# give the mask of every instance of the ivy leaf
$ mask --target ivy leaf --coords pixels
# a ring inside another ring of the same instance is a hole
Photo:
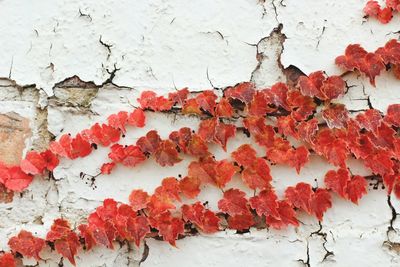
[[[276,193],[271,189],[265,189],[267,190],[262,190],[258,195],[250,198],[249,200],[251,208],[255,210],[259,216],[265,215],[266,216],[272,216],[278,218],[280,217],[278,210],[279,205],[278,203],[278,199]]]
[[[249,229],[250,227],[254,225],[253,214],[252,216],[251,212],[248,211],[242,214],[238,214],[228,217],[228,227],[231,229],[242,231]]]
[[[251,116],[252,117],[248,117],[243,120],[244,127],[249,131],[251,135],[253,135],[256,141],[259,145],[264,146],[268,148],[272,146],[273,146],[274,140],[275,132],[272,126],[270,125],[266,125],[265,122],[265,118],[261,117],[257,117]]]
[[[139,108],[135,108],[133,112],[129,113],[127,120],[127,124],[133,126],[141,128],[145,126],[145,119],[146,121],[145,115],[143,110]]]
[[[120,130],[114,128],[106,124],[99,125],[101,124],[96,123],[89,129],[83,130],[81,133],[83,139],[91,143],[98,144],[96,145],[108,146],[112,143],[119,141],[121,134]],[[66,156],[64,155],[60,155],[64,157]],[[53,152],[57,154],[54,150]]]
[[[311,214],[311,199],[314,193],[312,189],[311,185],[301,182],[294,187],[290,186],[285,191],[285,196],[288,201],[295,207],[303,210],[310,214]]]
[[[253,83],[249,82],[245,82],[237,84],[233,87],[227,88],[224,92],[224,94],[225,98],[236,99],[240,100],[242,102],[247,104],[247,103],[251,102],[255,93],[255,86]]]
[[[106,163],[102,164],[101,168],[100,169],[101,174],[110,174],[114,168],[116,164],[114,163],[116,162],[112,162],[110,163]]]
[[[234,113],[234,109],[226,98],[222,98],[216,106],[215,111],[215,115],[219,117],[230,118],[232,117]]]
[[[153,154],[156,151],[162,141],[156,130],[150,130],[144,137],[140,137],[136,143],[136,145],[140,147],[141,151],[142,151],[145,153]]]
[[[271,227],[277,229],[281,229],[287,227],[288,225],[292,225],[296,227],[299,225],[298,221],[296,218],[296,214],[293,208],[290,204],[290,203],[284,200],[280,200],[282,201],[278,201],[278,209],[279,217],[274,217],[276,216],[270,215],[266,216],[266,223]]]
[[[233,158],[238,165],[245,167],[249,167],[253,165],[256,160],[257,157],[256,152],[249,144],[245,144],[240,146],[237,150],[231,153],[232,158]]]
[[[121,111],[116,114],[112,114],[107,118],[108,122],[108,125],[116,129],[122,130],[121,131],[122,133],[126,133],[126,125],[128,121],[128,112],[124,111]]]
[[[160,186],[155,189],[155,194],[160,195],[162,195],[169,199],[173,201],[178,200],[176,201],[181,201],[180,196],[179,197],[180,190],[179,181],[174,177],[167,177],[162,180],[161,186]]]
[[[249,188],[254,189],[266,189],[270,187],[270,183],[272,180],[272,178],[270,174],[270,169],[265,159],[261,158],[257,158],[252,164],[251,166],[245,168],[242,173],[242,177],[243,181],[247,184]]]
[[[129,235],[128,240],[133,240],[136,246],[139,247],[141,242],[150,231],[149,223],[148,219],[145,216],[141,215],[139,216],[133,217],[129,217],[127,221],[127,231]]]
[[[314,137],[315,137],[319,127],[318,126],[318,120],[315,118],[312,119],[308,121],[304,121],[300,122],[298,126],[297,125],[297,130],[299,138],[299,139],[309,143],[309,144],[313,144],[314,142]]]
[[[352,177],[352,179],[348,182],[347,187],[347,193],[348,199],[352,201],[353,203],[358,204],[358,200],[365,194],[367,193],[367,183],[364,177],[363,177],[359,175],[356,175]]]
[[[2,253],[4,254],[0,255],[0,267],[16,267],[16,265],[14,257],[11,253]]]
[[[322,116],[323,118],[326,122],[329,128],[343,128],[347,126],[347,122],[349,119],[349,113],[344,104],[330,104],[329,106],[322,111]]]
[[[159,145],[157,149],[154,154],[154,155],[156,162],[162,166],[172,166],[182,161],[182,160],[179,156],[178,152],[175,145],[172,141],[168,140],[163,140]]]
[[[33,233],[23,230],[21,230],[19,234],[16,236],[10,238],[8,244],[13,252],[17,252],[24,256],[29,258],[33,257],[37,260],[40,260],[39,252],[44,248],[45,244],[45,243],[44,239],[35,237],[31,234]]]
[[[156,217],[150,217],[150,222],[151,226],[155,228],[159,231],[159,235],[163,237],[163,241],[164,240],[168,242],[173,246],[176,247],[176,242],[175,242],[179,235],[184,233],[184,223],[181,218],[173,217],[169,211],[163,213]]]
[[[124,166],[133,167],[139,164],[145,160],[146,160],[146,158],[141,149],[137,146],[131,145],[127,146],[123,146],[119,144],[114,144],[111,148],[111,152],[108,154],[109,158],[113,160],[113,162],[118,163],[122,163]]]
[[[247,207],[248,200],[245,198],[246,194],[242,191],[238,189],[230,189],[226,191],[225,190],[223,199],[219,200],[218,203],[218,208],[222,211],[226,213],[231,216],[239,215],[248,213],[248,205]]]
[[[177,104],[183,105],[183,103],[187,98],[189,94],[189,91],[187,87],[181,89],[180,90],[176,90],[176,92],[169,93],[168,96],[168,100],[172,101],[174,104],[179,103]]]
[[[350,180],[350,174],[348,170],[344,168],[340,168],[340,169],[336,171],[332,170],[328,171],[325,176],[325,180],[324,180],[327,187],[327,188],[332,190],[344,198],[347,198],[347,187],[348,183]]]
[[[196,96],[196,101],[201,109],[205,111],[214,116],[215,114],[216,101],[217,97],[214,92],[210,90],[206,90]]]
[[[134,211],[137,211],[146,208],[150,200],[150,197],[147,192],[144,191],[140,189],[138,189],[132,191],[129,196],[129,201],[131,206]]]
[[[56,219],[51,227],[51,229],[48,233],[46,237],[46,241],[54,242],[55,250],[64,257],[68,259],[72,265],[76,265],[74,257],[77,253],[77,251],[80,246],[79,239],[76,233],[72,231],[69,224],[66,220],[60,219]]]
[[[10,190],[20,192],[27,188],[33,180],[33,176],[27,174],[23,172],[19,166],[16,166],[8,167],[0,163],[0,183],[4,184],[5,187]]]
[[[319,221],[322,221],[323,217],[323,215],[326,211],[328,208],[332,207],[331,196],[327,190],[325,189],[318,188],[314,193],[311,199],[310,205],[312,213],[316,216]]]
[[[201,180],[196,177],[187,176],[185,177],[179,181],[179,186],[180,190],[187,198],[192,199],[196,197],[200,192],[200,190]]]
[[[137,100],[140,104],[142,109],[150,109],[156,111],[163,111],[170,110],[174,104],[174,102],[162,96],[157,96],[157,94],[152,91],[143,91],[140,96]]]
[[[202,231],[209,234],[219,231],[219,224],[220,220],[215,214],[215,213],[205,208],[201,202],[196,202],[196,203],[189,205],[184,204],[181,208],[183,217],[185,221],[189,221],[193,223]]]
[[[391,104],[393,105],[389,105],[387,110],[387,114],[384,119],[385,121],[386,122],[393,126],[399,127],[400,125],[400,104]]]

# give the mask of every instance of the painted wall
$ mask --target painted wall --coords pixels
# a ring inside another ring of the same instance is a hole
[[[351,43],[360,43],[367,49],[373,50],[391,38],[399,38],[399,16],[387,26],[363,19],[364,0],[331,1],[265,0],[191,0],[120,1],[68,0],[1,0],[0,5],[0,78],[0,128],[0,160],[15,164],[30,148],[43,149],[50,139],[65,133],[74,134],[96,122],[104,121],[109,114],[121,110],[131,110],[141,90],[152,88],[164,93],[186,86],[193,90],[223,87],[243,81],[253,81],[261,88],[279,81],[289,81],[300,71],[307,73],[322,69],[331,75],[340,73],[333,60]],[[77,257],[78,266],[229,266],[389,266],[400,266],[400,235],[388,229],[393,216],[390,204],[400,212],[400,203],[392,198],[389,204],[386,192],[379,186],[370,185],[368,193],[357,206],[334,196],[334,206],[326,213],[322,224],[307,216],[300,216],[302,226],[281,231],[251,229],[250,233],[240,235],[228,230],[212,235],[198,235],[177,241],[177,248],[153,239],[147,239],[148,249],[125,245],[112,250],[97,248],[90,252],[81,252]],[[120,167],[110,176],[99,176],[93,181],[80,177],[80,172],[96,174],[107,156],[108,150],[100,148],[93,154],[79,161],[63,160],[54,173],[54,179],[43,177],[35,180],[28,190],[14,196],[12,202],[0,204],[0,249],[8,250],[7,240],[23,228],[44,236],[55,218],[62,217],[78,224],[105,198],[111,197],[126,203],[131,189],[140,188],[152,192],[164,177],[185,174],[189,159],[173,167],[160,168],[151,160],[133,169]],[[400,103],[399,82],[385,73],[377,78],[377,88],[373,88],[365,78],[355,75],[345,76],[350,90],[340,101],[353,111],[367,109],[369,104],[383,112],[390,103]],[[332,167],[319,157],[314,156],[298,176],[294,169],[271,165],[274,186],[281,197],[286,186],[305,180],[314,185],[323,183],[323,175]],[[157,129],[164,139],[173,130],[184,126],[197,127],[197,118],[155,114],[149,114],[146,128],[129,132],[122,142],[131,143],[150,129]],[[198,199],[206,201],[214,211],[222,194],[217,188],[205,188]],[[40,255],[45,259],[38,266],[59,266],[60,258],[49,250]],[[228,153],[251,140],[239,133],[228,145]],[[370,174],[354,159],[349,166],[359,174]],[[238,178],[229,184],[250,193]],[[228,157],[219,147],[213,147],[216,158]],[[36,260],[23,260],[26,266],[37,266]],[[393,227],[400,232],[400,223],[394,220]]]

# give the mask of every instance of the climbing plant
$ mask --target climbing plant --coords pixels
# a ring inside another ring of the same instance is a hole
[[[252,227],[280,229],[299,226],[298,213],[306,213],[321,221],[326,211],[332,207],[332,193],[356,204],[367,192],[367,180],[373,178],[383,182],[389,196],[393,193],[400,199],[400,104],[390,105],[385,114],[372,108],[352,116],[345,105],[334,102],[349,90],[344,77],[350,72],[362,73],[375,87],[375,77],[388,70],[400,79],[400,42],[392,39],[374,52],[368,52],[358,44],[349,44],[344,53],[336,58],[335,63],[346,72],[339,76],[328,76],[324,71],[318,71],[299,77],[294,86],[279,82],[268,88],[257,88],[252,82],[243,82],[218,91],[210,90],[191,93],[187,87],[162,96],[151,90],[142,92],[137,101],[141,105],[130,112],[123,111],[110,115],[105,123],[97,123],[75,135],[65,134],[51,143],[46,151],[30,151],[17,167],[0,164],[0,181],[3,192],[20,192],[26,189],[35,177],[50,173],[58,166],[60,158],[78,160],[91,154],[98,146],[109,147],[108,157],[100,168],[100,175],[109,175],[120,165],[133,168],[147,160],[153,160],[163,167],[179,164],[184,154],[191,158],[186,174],[182,177],[166,177],[153,193],[134,188],[129,197],[129,203],[119,203],[112,199],[107,199],[88,216],[87,222],[73,229],[66,219],[56,219],[44,240],[24,230],[9,239],[10,252],[4,252],[0,257],[0,267],[15,267],[15,258],[20,256],[40,260],[40,252],[48,245],[75,265],[75,256],[80,249],[90,250],[99,245],[112,249],[114,240],[132,242],[138,247],[146,237],[159,237],[176,247],[176,240],[184,236],[202,232],[210,234],[229,228],[243,233]],[[278,197],[271,183],[270,164],[282,164],[293,168],[299,173],[308,162],[310,154],[316,154],[326,159],[333,167],[325,174],[324,184],[316,187],[303,182],[287,187],[282,198]],[[185,116],[196,116],[201,119],[197,131],[186,127],[170,132],[168,139],[162,139],[156,130],[152,130],[130,145],[119,145],[120,138],[127,132],[145,126],[146,114],[152,112],[166,113],[171,112]],[[217,160],[209,150],[209,144],[216,144],[226,151],[227,144],[239,131],[254,140],[265,152],[260,156],[250,144],[241,144],[227,159]],[[195,200],[204,186],[215,186],[222,190],[224,196],[218,202],[218,210],[212,211],[206,204]],[[351,157],[360,160],[372,172],[373,176],[363,176],[351,173],[346,162]],[[236,174],[255,192],[252,197],[239,189],[226,187]],[[387,21],[385,11],[377,8],[375,1],[370,1],[365,9],[366,15],[378,17],[383,23]],[[399,7],[392,1],[386,1],[391,13]],[[191,199],[193,204],[180,204],[183,199]]]

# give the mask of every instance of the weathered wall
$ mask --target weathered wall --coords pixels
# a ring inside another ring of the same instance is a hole
[[[76,133],[116,111],[132,109],[141,90],[151,88],[164,92],[187,86],[193,90],[227,86],[243,81],[252,81],[261,87],[280,81],[290,82],[296,75],[322,69],[329,74],[340,73],[333,61],[349,43],[359,43],[371,50],[398,36],[399,18],[386,26],[363,19],[362,11],[365,1],[359,0],[338,1],[284,0],[280,1],[234,0],[229,1],[213,0],[100,1],[54,0],[2,0],[0,4],[0,32],[1,36],[0,93],[0,160],[15,164],[26,151],[45,147],[49,140],[64,133]],[[400,236],[389,228],[392,224],[395,230],[400,230],[391,207],[400,211],[399,202],[393,199],[389,203],[385,190],[373,184],[358,206],[334,197],[334,207],[327,212],[321,225],[314,219],[304,216],[298,229],[291,228],[281,231],[252,229],[250,233],[240,235],[228,230],[212,235],[198,235],[177,241],[178,249],[153,239],[147,239],[147,246],[137,250],[127,245],[117,247],[114,251],[98,248],[90,252],[81,252],[77,258],[78,266],[259,266],[398,266],[400,262]],[[142,188],[151,192],[164,177],[186,173],[187,160],[173,167],[160,168],[151,160],[134,169],[120,167],[110,176],[99,176],[94,181],[79,177],[81,172],[96,174],[108,151],[100,148],[90,156],[76,162],[64,160],[54,173],[54,179],[43,177],[38,179],[22,194],[15,195],[12,202],[0,204],[0,249],[7,250],[7,239],[23,228],[44,236],[55,218],[62,217],[78,224],[105,198],[110,197],[126,203],[131,189]],[[385,111],[390,103],[400,103],[400,94],[395,92],[400,83],[384,73],[377,80],[377,90],[364,78],[353,75],[346,76],[350,92],[338,102],[345,103],[349,110],[356,111],[372,107]],[[331,166],[314,155],[299,176],[294,170],[281,166],[271,166],[276,192],[281,195],[286,187],[302,180],[317,185]],[[150,129],[157,129],[164,138],[171,130],[186,126],[197,127],[198,119],[171,115],[149,114],[146,128],[130,132],[123,141],[129,144]],[[215,209],[222,192],[214,188],[208,188],[198,197]],[[61,258],[50,251],[40,254],[45,259],[38,266],[58,266]],[[236,149],[239,144],[251,141],[241,134],[228,145],[228,153]],[[349,165],[360,174],[370,174],[355,160]],[[224,157],[223,150],[215,147],[214,152],[218,158]],[[238,179],[230,184],[248,191]],[[24,261],[25,265],[37,265],[36,260]],[[0,196],[7,202],[12,196]]]

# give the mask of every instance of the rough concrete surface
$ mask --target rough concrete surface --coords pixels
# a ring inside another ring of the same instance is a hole
[[[399,15],[389,25],[383,26],[376,21],[363,19],[362,9],[366,1],[360,0],[335,1],[287,0],[192,0],[119,1],[69,0],[1,0],[0,5],[0,59],[0,151],[0,160],[16,164],[28,150],[45,148],[48,142],[64,133],[74,134],[96,122],[104,121],[109,114],[121,110],[130,110],[142,90],[151,88],[163,93],[186,86],[193,90],[230,86],[242,81],[252,81],[262,88],[281,80],[290,83],[300,74],[322,69],[329,74],[341,73],[334,63],[334,58],[342,53],[349,43],[359,43],[371,50],[383,45],[390,38],[398,38]],[[252,229],[249,233],[240,235],[228,230],[212,235],[200,235],[177,240],[177,248],[151,238],[139,250],[125,243],[113,250],[98,247],[91,252],[80,252],[77,257],[77,266],[334,266],[400,266],[400,222],[396,218],[399,202],[387,196],[381,185],[370,185],[368,194],[356,205],[337,198],[321,224],[307,216],[300,216],[301,226],[281,231]],[[77,161],[63,160],[54,173],[54,178],[38,177],[27,190],[13,196],[0,196],[0,250],[8,250],[7,240],[21,229],[28,229],[43,238],[55,218],[63,217],[78,225],[105,197],[127,202],[131,189],[140,188],[152,192],[164,177],[185,174],[189,158],[173,167],[160,168],[151,160],[133,169],[119,166],[111,176],[98,176],[93,182],[89,176],[97,174],[108,153],[107,148],[99,148],[94,154]],[[349,74],[345,78],[350,90],[345,97],[337,101],[346,104],[349,110],[356,112],[372,107],[385,111],[390,103],[400,103],[399,83],[388,73],[377,78],[377,88],[373,88],[364,77]],[[321,158],[314,156],[298,176],[294,169],[283,166],[271,166],[274,186],[281,197],[286,187],[303,180],[313,184],[322,183],[323,176],[331,167]],[[198,118],[149,113],[145,128],[129,131],[122,143],[133,143],[150,129],[157,129],[164,139],[173,130],[185,126],[197,128]],[[40,254],[45,261],[24,260],[25,266],[71,266],[49,250]],[[217,188],[205,188],[199,197],[200,201],[208,201],[211,209],[216,209],[221,193]],[[228,143],[228,153],[251,140],[239,133],[236,138]],[[351,161],[350,166],[360,174],[369,174],[358,161]],[[228,184],[251,193],[238,178]],[[228,155],[217,146],[212,149],[218,159]]]

